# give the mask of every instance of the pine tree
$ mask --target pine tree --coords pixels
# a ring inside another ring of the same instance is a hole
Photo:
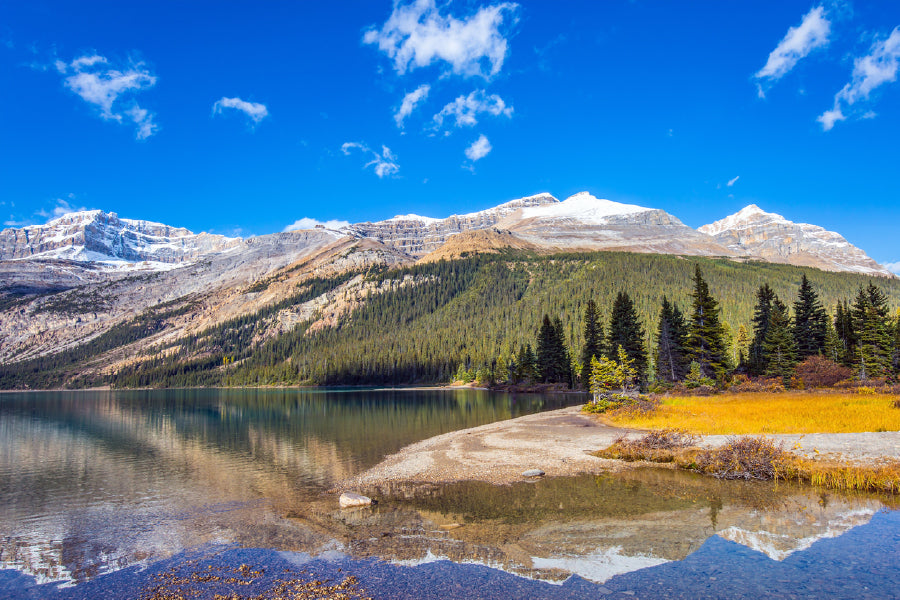
[[[582,366],[581,375],[582,384],[588,388],[591,372],[591,361],[592,357],[599,357],[603,356],[603,331],[602,327],[594,300],[590,298],[585,309],[584,320],[584,344],[582,348],[581,357]]]
[[[852,367],[854,363],[855,352],[857,345],[857,338],[853,326],[852,313],[846,300],[837,304],[835,310],[835,317],[834,324],[837,335],[841,343],[841,352],[838,362],[847,367]]]
[[[618,357],[618,347],[622,346],[629,358],[633,360],[639,383],[643,388],[646,384],[647,366],[647,354],[644,342],[645,332],[640,322],[632,300],[626,292],[619,292],[612,306],[608,336],[606,345],[607,357],[611,360],[616,361]]]
[[[843,345],[833,321],[830,318],[826,320],[826,332],[825,345],[823,351],[824,357],[830,361],[840,364],[842,360],[844,352]]]
[[[807,277],[803,273],[797,299],[794,304],[794,320],[793,333],[797,348],[798,356],[801,360],[805,357],[822,353],[825,346],[828,317],[819,300],[818,295],[812,287]]]
[[[764,342],[763,349],[767,359],[766,375],[781,377],[785,385],[789,384],[798,360],[798,352],[792,329],[791,322],[787,306],[776,296],[772,300],[769,324]]]
[[[724,338],[724,330],[720,321],[718,303],[711,295],[698,265],[695,267],[694,290],[692,294],[692,312],[688,326],[688,335],[686,347],[686,353],[689,359],[698,363],[704,375],[713,378],[718,378],[725,375],[728,370],[728,361]]]
[[[552,323],[548,314],[545,314],[539,331],[537,343],[537,369],[541,380],[545,383],[569,383],[571,379],[569,358],[563,340],[563,330],[561,322],[558,316]]]
[[[892,364],[894,377],[897,378],[900,374],[900,309],[898,309],[895,316],[893,330],[894,332],[892,354]]]
[[[893,343],[892,327],[886,297],[880,289],[871,282],[866,288],[860,288],[851,310],[852,323],[857,342],[853,367],[856,371],[860,380],[890,376],[892,371],[891,358]]]
[[[756,292],[757,301],[752,318],[752,325],[754,336],[750,345],[748,363],[749,370],[752,375],[762,375],[766,369],[766,358],[763,347],[769,323],[773,300],[775,296],[774,292],[767,283],[763,283]]]
[[[536,372],[536,362],[533,350],[529,343],[524,346],[520,346],[518,355],[516,361],[516,380],[520,382],[523,381],[533,381],[537,379]]]
[[[747,364],[747,360],[751,339],[748,331],[744,324],[740,324],[734,345],[737,354],[736,359],[736,368],[745,374],[748,368]]]
[[[661,381],[674,382],[682,380],[687,372],[688,363],[685,354],[685,347],[687,332],[683,317],[677,306],[670,303],[664,295],[660,312],[657,333],[656,368],[656,377]]]

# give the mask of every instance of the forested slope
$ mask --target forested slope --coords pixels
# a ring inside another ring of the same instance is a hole
[[[483,255],[368,274],[374,284],[407,280],[415,284],[395,287],[391,291],[371,296],[336,327],[308,331],[308,324],[256,346],[252,345],[254,322],[263,315],[251,315],[186,340],[172,353],[117,372],[108,382],[117,386],[247,385],[312,383],[319,384],[398,384],[448,381],[460,366],[489,368],[500,356],[511,357],[521,344],[533,343],[544,313],[561,318],[570,348],[581,347],[581,320],[587,300],[593,296],[605,321],[617,292],[628,291],[648,333],[648,347],[655,342],[650,338],[664,294],[683,309],[687,308],[694,266],[699,263],[713,295],[721,302],[723,319],[734,332],[741,324],[748,328],[758,286],[766,281],[784,301],[794,301],[802,273],[806,273],[830,313],[837,301],[849,299],[872,278],[783,265],[625,253],[570,254],[546,256],[509,252],[499,255]],[[900,303],[900,280],[875,278],[895,309]],[[317,291],[328,285],[316,282]]]

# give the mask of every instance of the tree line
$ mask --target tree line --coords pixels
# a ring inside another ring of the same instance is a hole
[[[828,315],[815,289],[806,275],[802,275],[793,310],[765,282],[758,287],[751,321],[752,335],[742,325],[731,341],[722,320],[719,302],[712,295],[699,267],[695,266],[689,310],[685,313],[664,295],[659,309],[652,357],[648,351],[644,329],[627,292],[618,292],[611,308],[606,334],[593,298],[588,301],[583,318],[583,344],[577,356],[566,348],[559,333],[560,321],[545,314],[536,341],[536,360],[529,359],[530,344],[518,355],[518,363],[508,364],[500,376],[512,382],[532,380],[548,383],[565,383],[593,389],[597,379],[610,380],[612,371],[623,364],[643,390],[651,383],[672,384],[689,380],[710,384],[723,383],[732,374],[777,377],[790,386],[798,364],[808,357],[816,356],[851,369],[858,380],[881,379],[892,381],[900,377],[900,312],[891,317],[887,295],[871,281],[860,287],[852,301],[844,300],[836,303],[833,318]]]

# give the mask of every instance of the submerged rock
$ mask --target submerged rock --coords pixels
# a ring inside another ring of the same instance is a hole
[[[341,508],[364,506],[372,505],[373,501],[369,497],[351,492],[345,492],[340,495],[339,502]]]

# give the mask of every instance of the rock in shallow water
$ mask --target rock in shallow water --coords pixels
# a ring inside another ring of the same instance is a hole
[[[366,496],[350,492],[346,492],[341,494],[339,499],[339,503],[342,508],[362,506],[367,506],[372,504],[372,499]]]
[[[531,469],[523,472],[521,476],[528,477],[541,477],[545,475],[545,471],[538,469]]]

